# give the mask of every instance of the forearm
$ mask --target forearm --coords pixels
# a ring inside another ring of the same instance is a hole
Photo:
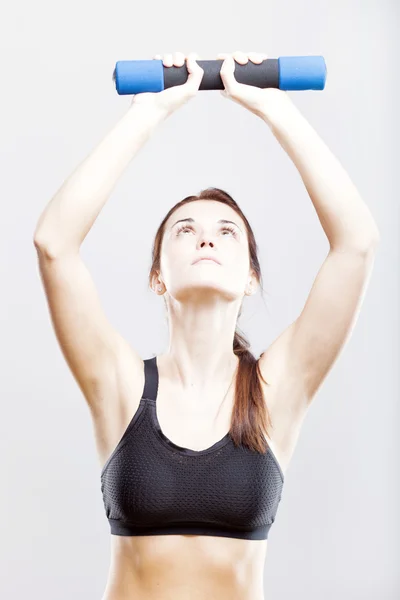
[[[39,219],[34,236],[36,246],[56,255],[66,249],[79,248],[110,195],[120,176],[131,160],[148,139],[157,125],[165,119],[166,115],[157,108],[143,104],[133,104],[125,114],[68,178],[46,207]]]
[[[267,123],[282,147],[287,153],[297,168],[315,208],[331,247],[337,249],[367,249],[379,238],[378,229],[369,210],[349,176],[338,160],[293,103],[288,101],[283,103],[282,110],[271,112],[266,110],[262,116],[263,120]]]

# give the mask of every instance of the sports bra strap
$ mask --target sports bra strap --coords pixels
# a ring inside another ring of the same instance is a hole
[[[143,394],[143,398],[148,398],[154,400],[156,400],[158,388],[158,371],[156,361],[156,356],[148,359],[144,359],[145,379]]]

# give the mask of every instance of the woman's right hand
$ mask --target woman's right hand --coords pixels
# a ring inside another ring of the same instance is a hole
[[[186,59],[186,64],[189,75],[185,84],[174,86],[160,92],[146,92],[133,95],[132,105],[137,104],[149,103],[158,107],[170,114],[175,110],[183,105],[197,94],[203,77],[204,71],[197,63],[198,55],[194,53],[189,53],[186,58],[183,53],[177,52],[173,54],[164,54],[162,59],[161,55],[155,55],[153,59],[163,60],[163,66],[168,67],[176,66],[180,67],[184,65]]]

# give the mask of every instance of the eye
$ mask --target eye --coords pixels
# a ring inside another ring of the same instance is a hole
[[[193,228],[191,226],[187,225],[182,225],[184,226],[180,226],[177,231],[176,234],[177,235],[182,231],[186,229],[190,229],[193,230]]]
[[[233,227],[229,226],[225,226],[220,230],[223,231],[228,231],[233,234],[233,236],[237,237],[237,233],[236,231]],[[184,225],[179,227],[176,233],[176,235],[185,230],[192,230],[193,232],[193,227],[192,227],[188,225]]]
[[[237,234],[237,233],[235,229],[233,227],[229,226],[224,226],[222,230],[225,231],[225,230],[231,232],[235,237]]]

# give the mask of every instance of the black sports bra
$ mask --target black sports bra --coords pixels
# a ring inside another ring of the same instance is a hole
[[[111,534],[127,536],[190,534],[248,539],[267,539],[269,530],[275,519],[283,488],[284,476],[277,460],[270,448],[262,455],[243,446],[235,447],[229,433],[209,448],[198,451],[176,445],[165,436],[161,429],[157,418],[156,405],[158,386],[158,372],[156,357],[144,360],[145,380],[143,395],[136,411],[118,444],[103,467],[101,473],[101,488],[106,515],[111,529]]]

